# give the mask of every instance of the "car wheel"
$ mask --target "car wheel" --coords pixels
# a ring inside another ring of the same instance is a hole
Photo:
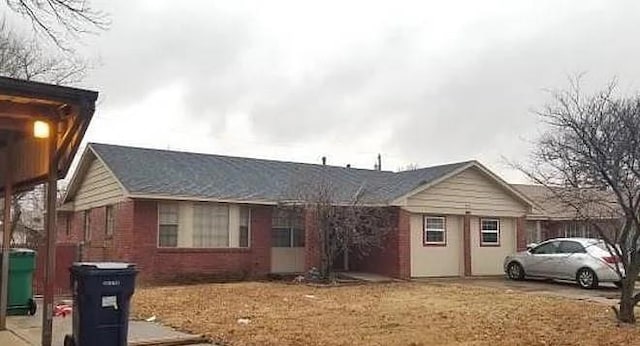
[[[598,287],[598,280],[597,276],[595,272],[589,268],[583,268],[578,271],[576,276],[576,280],[580,287],[586,289],[593,289]]]
[[[512,262],[508,264],[507,269],[507,274],[510,280],[522,280],[525,276],[523,267],[518,263],[516,262]]]
[[[622,288],[623,284],[622,285],[622,281],[618,281],[614,282],[614,283],[617,288]]]

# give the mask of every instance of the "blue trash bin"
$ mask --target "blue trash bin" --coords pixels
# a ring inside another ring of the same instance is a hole
[[[77,262],[70,268],[73,293],[73,312],[72,317],[73,335],[65,335],[64,346],[126,346],[127,342],[129,311],[130,299],[134,292],[135,286],[135,279],[137,272],[134,264],[111,262]]]

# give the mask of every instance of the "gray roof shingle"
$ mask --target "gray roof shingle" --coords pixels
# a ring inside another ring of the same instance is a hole
[[[331,186],[336,203],[349,203],[359,190],[363,190],[363,202],[370,204],[386,204],[425,184],[430,182],[472,162],[468,161],[401,172],[382,171],[248,158],[141,148],[93,143],[89,143],[90,147],[103,161],[132,195],[171,196],[254,202],[274,202],[302,199],[307,187],[321,186],[323,181],[329,182],[324,186]]]

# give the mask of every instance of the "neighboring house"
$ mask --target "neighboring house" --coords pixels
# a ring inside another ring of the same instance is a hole
[[[350,270],[369,271],[400,278],[479,275],[499,275],[503,273],[502,262],[505,256],[525,246],[525,217],[532,210],[533,202],[475,160],[402,172],[394,172],[149,149],[89,143],[70,182],[59,217],[59,242],[84,242],[83,260],[121,260],[138,263],[142,280],[202,275],[261,276],[271,273],[303,272],[319,264],[318,240],[311,212],[294,213],[278,207],[281,202],[297,199],[296,186],[311,185],[322,179],[330,181],[336,192],[337,201],[346,201],[364,187],[367,192],[364,204],[393,209],[393,227],[389,232],[383,249],[373,251],[366,259],[351,255]]]
[[[552,193],[547,187],[540,185],[513,184],[512,186],[534,201],[535,205],[531,213],[527,215],[526,227],[527,231],[526,240],[527,244],[532,243],[537,243],[551,238],[566,237],[597,238],[598,234],[591,224],[583,219],[588,218],[591,220],[605,220],[604,213],[600,212],[586,212],[578,213],[576,209],[561,202],[559,198]]]

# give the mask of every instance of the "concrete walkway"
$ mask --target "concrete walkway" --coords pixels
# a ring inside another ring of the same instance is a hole
[[[130,345],[161,345],[165,344],[169,341],[177,342],[181,345],[212,345],[205,342],[201,337],[177,331],[171,328],[156,323],[143,321],[130,321],[129,326],[128,341]],[[41,345],[41,325],[42,321],[40,304],[36,316],[9,316],[7,319],[7,325],[8,331],[0,332],[0,346],[9,345],[23,346],[32,345]],[[72,315],[64,317],[54,317],[53,326],[53,345],[63,345],[65,334],[72,334]]]
[[[341,272],[340,275],[349,278],[361,281],[379,283],[396,281],[393,278],[377,274],[372,273],[360,272]]]
[[[27,342],[17,336],[10,331],[8,330],[3,330],[5,331],[0,331],[0,345],[23,346],[31,346]]]

